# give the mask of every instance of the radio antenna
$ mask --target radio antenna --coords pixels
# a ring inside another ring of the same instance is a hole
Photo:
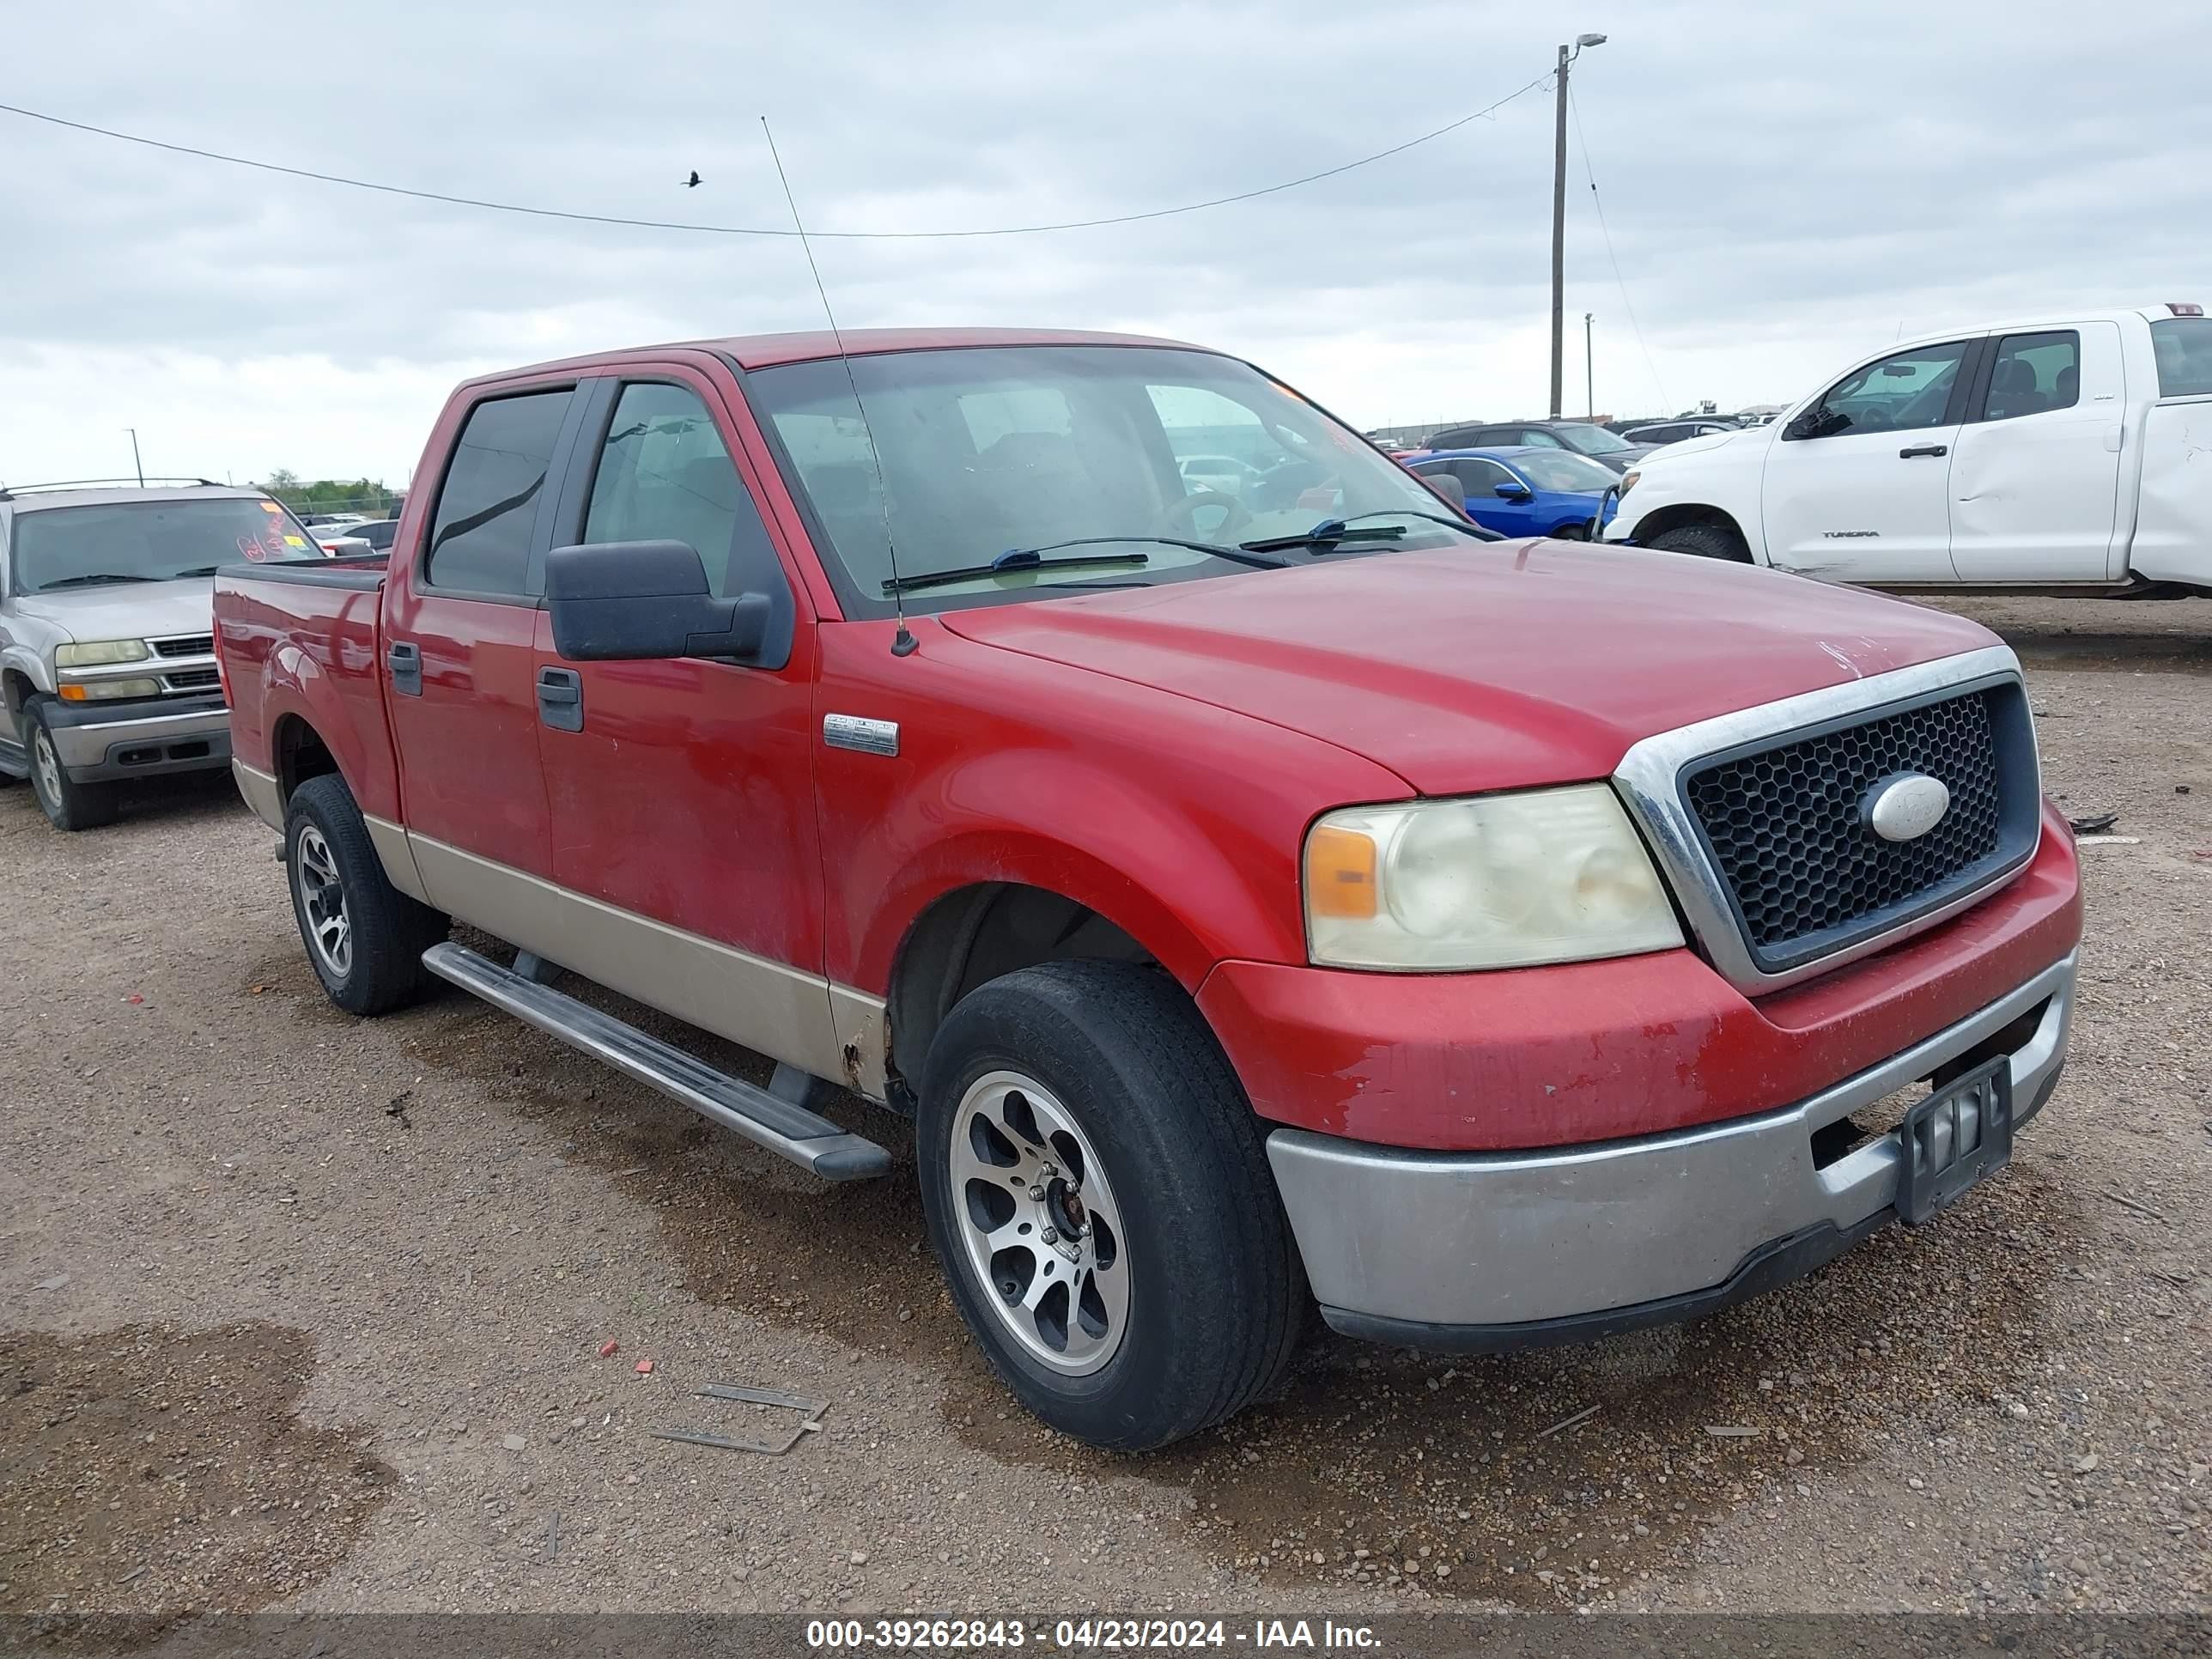
[[[898,575],[884,468],[849,356],[845,349],[839,327],[766,116],[760,118],[765,137],[811,274],[859,413],[875,475],[890,576],[890,586],[898,624],[892,647],[893,655],[904,658],[918,649],[918,641],[908,629],[903,611],[902,590]]]

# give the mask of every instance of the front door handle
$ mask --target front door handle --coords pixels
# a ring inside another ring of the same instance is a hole
[[[573,670],[544,665],[537,675],[537,698],[542,723],[553,729],[580,732],[584,724],[580,676]]]
[[[418,696],[422,696],[422,660],[420,647],[412,642],[395,641],[387,646],[386,661],[393,691],[398,695]]]
[[[1900,459],[1909,459],[1923,457],[1942,457],[1948,453],[1948,447],[1938,444],[1929,444],[1903,448],[1899,452]]]

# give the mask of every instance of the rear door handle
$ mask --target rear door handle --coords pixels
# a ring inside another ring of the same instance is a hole
[[[537,678],[537,696],[542,724],[553,729],[580,732],[584,724],[580,676],[574,671],[551,666],[540,667]]]
[[[395,641],[387,647],[386,661],[393,691],[398,695],[419,696],[422,694],[422,660],[419,647],[410,642]]]
[[[1908,459],[1922,457],[1942,457],[1948,453],[1948,447],[1938,444],[1931,444],[1903,448],[1899,452],[1900,459]]]

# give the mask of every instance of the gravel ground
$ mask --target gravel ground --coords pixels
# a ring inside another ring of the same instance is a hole
[[[2212,671],[2212,605],[2024,601],[1961,606],[2003,630],[2028,665],[2049,787],[2075,811],[2117,811],[2124,842],[2085,848],[2091,915],[2071,1070],[2004,1175],[1930,1229],[1888,1231],[1808,1281],[1698,1325],[1570,1350],[1455,1363],[1314,1336],[1285,1398],[1161,1457],[1115,1460],[1053,1437],[1010,1406],[964,1339],[927,1256],[911,1168],[865,1188],[827,1189],[458,993],[383,1022],[354,1022],[325,1005],[301,956],[270,842],[219,778],[147,789],[112,830],[55,836],[21,787],[0,788],[0,1609],[647,1609],[1041,1612],[1522,1607],[2207,1611],[2212,1480],[2212,759],[2202,706]],[[829,1401],[820,1431],[778,1460],[652,1439],[665,1425],[770,1433],[790,1415],[690,1398],[708,1380],[778,1387]]]

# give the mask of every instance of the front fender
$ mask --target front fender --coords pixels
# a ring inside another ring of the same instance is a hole
[[[1410,786],[1376,763],[1309,735],[1149,685],[962,639],[933,619],[915,621],[921,649],[902,659],[891,654],[888,623],[824,628],[821,710],[881,720],[896,733],[896,754],[870,754],[825,744],[814,769],[824,864],[824,946],[828,976],[868,994],[886,994],[900,945],[932,903],[962,887],[1003,882],[1039,887],[1087,906],[1132,937],[1187,987],[1194,988],[1214,963],[1235,956],[1303,963],[1305,948],[1297,869],[1306,829],[1318,812],[1350,803],[1406,798]]]
[[[1200,832],[1188,809],[1102,777],[1067,757],[1026,750],[994,754],[964,765],[954,783],[956,796],[971,802],[1025,802],[1030,811],[994,809],[988,821],[906,849],[897,867],[889,870],[859,945],[860,984],[883,989],[907,932],[931,905],[951,891],[984,883],[1011,883],[1043,889],[1084,904],[1131,936],[1183,984],[1194,990],[1213,963],[1251,944],[1272,960],[1303,960],[1304,941],[1297,867],[1299,842],[1266,849],[1249,843],[1234,851]]]
[[[47,665],[44,653],[25,643],[14,643],[0,649],[0,673],[11,672],[21,675],[36,692],[51,696],[54,690],[53,677]]]

